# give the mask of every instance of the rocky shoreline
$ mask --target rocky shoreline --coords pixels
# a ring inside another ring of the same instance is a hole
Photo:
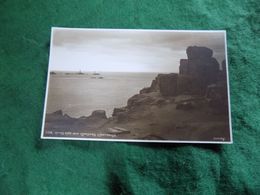
[[[210,48],[193,46],[186,49],[187,59],[180,59],[179,73],[159,74],[152,82],[150,87],[141,89],[139,93],[129,98],[126,106],[121,108],[115,108],[112,117],[107,117],[105,111],[101,110],[97,110],[87,117],[73,118],[59,111],[46,115],[45,132],[57,132],[61,131],[82,132],[113,134],[113,138],[120,139],[176,140],[209,141],[229,141],[228,99],[227,92],[226,69],[225,60],[221,63],[222,68],[213,56],[213,52]],[[51,136],[50,133],[45,136]]]

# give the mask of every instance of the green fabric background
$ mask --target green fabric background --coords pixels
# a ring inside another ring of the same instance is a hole
[[[49,0],[42,1],[24,0],[0,0],[0,180],[0,195],[10,194],[14,195],[27,194],[36,195],[93,194],[260,194],[260,157],[259,148],[260,112],[259,91],[260,85],[259,46],[260,6],[258,0],[237,0],[221,1],[191,0],[187,1],[181,0],[95,0],[84,1],[78,0],[73,1]],[[99,28],[190,29],[227,29],[229,66],[231,86],[232,117],[234,145],[153,144],[121,143],[53,140],[40,140],[40,136],[48,63],[50,32],[51,26]]]

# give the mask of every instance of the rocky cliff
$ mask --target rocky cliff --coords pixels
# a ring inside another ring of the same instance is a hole
[[[129,99],[126,106],[122,108],[118,108],[114,109],[113,118],[114,123],[120,124],[126,128],[138,129],[138,134],[136,130],[132,130],[141,137],[148,140],[152,137],[161,137],[161,139],[166,139],[173,138],[183,140],[213,140],[220,136],[225,140],[229,140],[228,129],[228,104],[225,61],[222,62],[222,69],[217,61],[213,56],[213,52],[210,48],[193,46],[186,49],[187,59],[180,59],[179,73],[159,74],[152,82],[150,87],[140,90],[140,93],[135,95]],[[147,129],[146,133],[143,129]],[[148,130],[150,131],[147,135]]]
[[[222,66],[222,70],[220,70],[220,66],[216,59],[211,56],[213,56],[213,52],[210,48],[193,46],[194,47],[188,47],[186,51],[188,59],[181,59],[179,67],[179,74],[175,73],[165,74],[160,74],[153,80],[151,85],[149,88],[145,88],[140,91],[140,94],[151,92],[159,91],[163,96],[167,96],[188,95],[201,95],[205,94],[208,86],[212,84],[216,84],[220,80],[224,80],[224,78],[220,78],[220,75],[226,75],[225,61],[223,61]]]

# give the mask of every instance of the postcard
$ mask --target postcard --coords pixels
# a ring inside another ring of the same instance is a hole
[[[227,50],[226,39],[226,31],[222,30],[209,31],[203,30],[152,30],[96,29],[64,28],[52,27],[51,37],[49,63],[41,137],[43,139],[85,140],[106,141],[179,143],[232,143],[232,134],[229,89]]]

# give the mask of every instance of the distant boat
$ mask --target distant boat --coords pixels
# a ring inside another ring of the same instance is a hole
[[[80,75],[84,75],[84,74],[81,70],[76,74]]]
[[[94,73],[92,74],[94,75],[99,75],[101,74],[96,72]]]
[[[49,73],[52,75],[56,75],[56,72],[52,71]]]

